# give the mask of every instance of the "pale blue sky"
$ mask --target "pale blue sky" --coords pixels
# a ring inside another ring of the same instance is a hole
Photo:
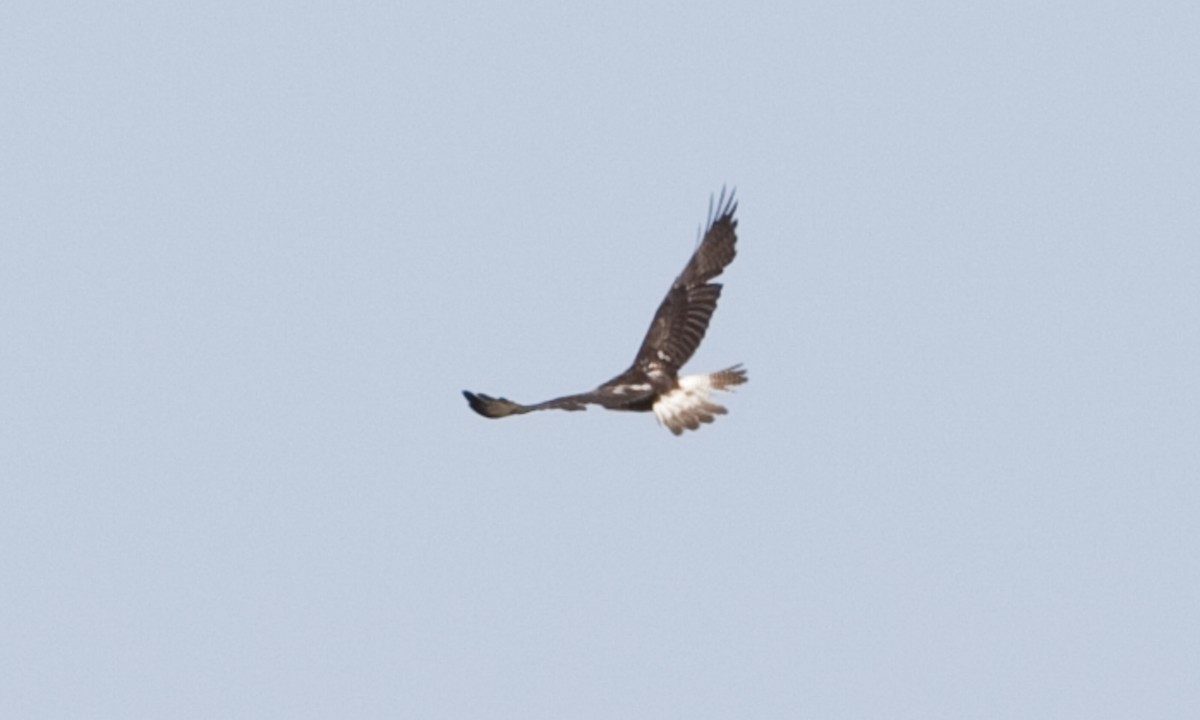
[[[1193,3],[515,3],[16,3],[0,9],[0,716],[18,718],[1192,718],[1200,711],[1200,15]],[[462,388],[533,401],[590,388],[626,367],[662,294],[688,257],[712,191],[738,186],[741,246],[706,342],[688,369],[702,372],[744,361],[751,377],[715,425],[676,439],[645,415],[555,412],[489,422],[467,410]]]

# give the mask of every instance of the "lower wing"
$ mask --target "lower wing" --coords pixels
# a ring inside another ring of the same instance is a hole
[[[563,397],[532,405],[523,405],[504,398],[497,398],[481,393],[474,393],[464,390],[463,395],[467,400],[472,410],[485,417],[492,418],[497,418],[526,413],[538,410],[557,409],[573,411],[586,409],[588,394]]]
[[[485,394],[462,391],[472,410],[485,417],[498,418],[543,410],[557,409],[571,411],[585,410],[588,404],[597,404],[609,409],[626,409],[630,406],[649,398],[653,393],[650,385],[640,386],[631,392],[629,387],[606,385],[586,393],[566,396],[531,405],[524,405],[502,397],[496,398]]]

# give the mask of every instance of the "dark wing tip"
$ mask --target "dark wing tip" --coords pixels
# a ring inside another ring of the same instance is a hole
[[[736,198],[736,187],[728,190],[723,186],[718,197],[710,195],[709,211],[706,226],[711,229],[714,224],[721,220],[731,220],[738,207],[738,202]],[[736,221],[733,222],[736,227]]]
[[[484,410],[485,406],[484,400],[478,395],[464,389],[462,392],[472,410],[481,415],[488,416]]]
[[[523,411],[523,407],[504,398],[494,398],[488,395],[480,393],[474,393],[464,390],[463,394],[472,410],[482,416],[489,418],[497,418],[502,417]]]
[[[496,398],[482,393],[472,393],[468,391],[463,391],[464,396],[467,400],[472,410],[481,415],[488,418],[497,418],[526,413],[539,408],[520,404],[503,397]]]
[[[737,229],[738,221],[734,216],[738,205],[734,191],[728,192],[724,188],[719,196],[710,196],[710,205],[706,228],[699,244],[688,264],[676,282],[676,286],[688,287],[706,282],[720,275],[736,256]]]

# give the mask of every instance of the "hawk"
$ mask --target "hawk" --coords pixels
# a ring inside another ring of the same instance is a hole
[[[462,391],[472,410],[487,418],[499,418],[541,410],[585,410],[590,403],[607,409],[640,412],[653,411],[659,423],[678,436],[686,429],[695,430],[728,411],[711,400],[714,391],[732,392],[732,387],[747,382],[747,374],[740,364],[714,373],[680,376],[679,371],[694,353],[704,337],[722,290],[722,284],[712,282],[733,260],[736,254],[737,204],[732,191],[727,196],[723,189],[715,204],[710,200],[707,226],[702,240],[680,275],[676,278],[659,307],[632,365],[624,372],[591,391],[528,405],[469,391]]]

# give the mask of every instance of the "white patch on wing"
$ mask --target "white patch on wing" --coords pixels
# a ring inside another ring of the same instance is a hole
[[[638,383],[634,384],[618,385],[609,388],[610,392],[616,395],[624,395],[631,392],[638,393],[645,392],[651,389],[652,386],[648,383]]]
[[[714,390],[731,391],[729,386],[745,382],[744,372],[731,369],[711,374],[684,376],[679,378],[677,387],[659,396],[652,408],[659,422],[674,434],[679,435],[686,429],[697,430],[702,423],[712,423],[716,415],[727,414],[727,409],[710,401]]]

